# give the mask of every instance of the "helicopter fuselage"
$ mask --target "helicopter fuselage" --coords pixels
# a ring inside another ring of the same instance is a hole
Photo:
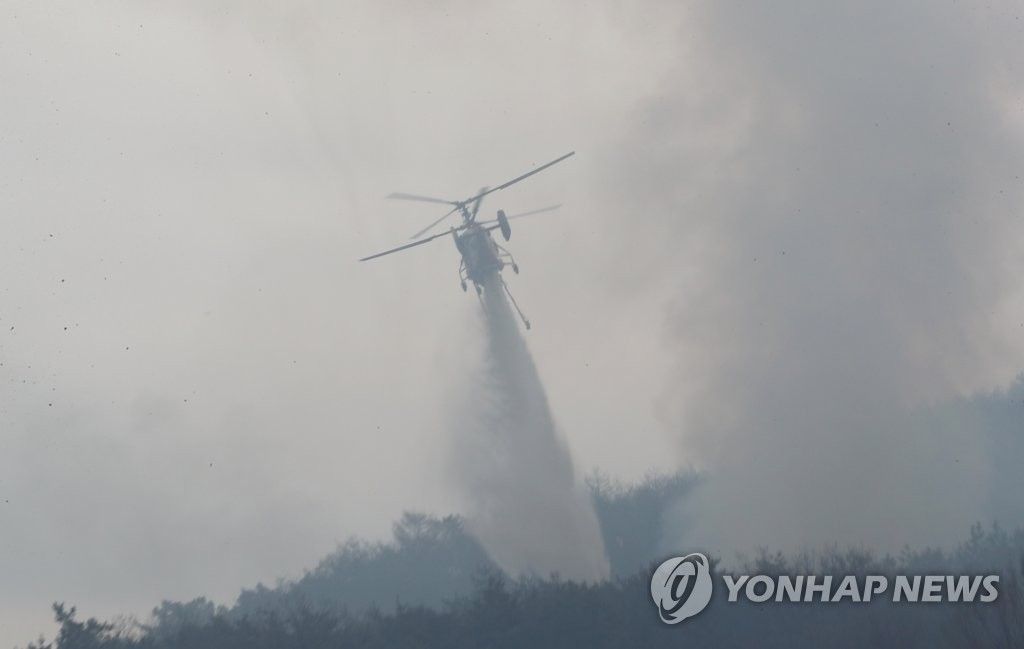
[[[500,251],[498,246],[487,229],[477,224],[472,224],[460,233],[454,231],[453,238],[462,258],[462,267],[465,277],[477,285],[482,285],[503,269],[505,264],[501,257]]]

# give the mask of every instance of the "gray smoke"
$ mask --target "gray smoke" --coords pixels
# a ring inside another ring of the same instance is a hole
[[[461,409],[455,427],[456,434],[452,473],[469,506],[470,527],[496,562],[511,574],[534,574],[542,576],[555,572],[565,578],[577,580],[596,580],[608,577],[609,568],[598,523],[590,500],[576,482],[570,454],[554,422],[545,391],[514,314],[504,294],[499,277],[486,284],[482,299],[486,344],[482,371],[465,395],[467,401]]]
[[[696,541],[716,550],[825,543],[866,543],[879,550],[946,542],[962,536],[970,523],[1000,515],[988,505],[994,463],[984,435],[967,418],[927,416],[931,406],[977,391],[1006,386],[1022,365],[1019,276],[1024,228],[1020,215],[1024,200],[1020,65],[1024,57],[1017,5],[995,2],[984,9],[919,1],[792,3],[695,2],[689,5],[679,26],[679,62],[660,97],[650,99],[625,139],[630,165],[609,171],[609,186],[647,188],[643,213],[669,215],[643,234],[665,241],[667,262],[658,267],[678,278],[670,325],[679,378],[665,397],[665,411],[682,432],[679,456],[711,473],[700,499],[691,505]]]

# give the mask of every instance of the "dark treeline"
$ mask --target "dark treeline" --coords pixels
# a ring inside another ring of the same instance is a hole
[[[234,608],[216,607],[205,599],[189,603],[164,602],[154,612],[155,619],[164,628],[211,619],[218,614],[232,619],[306,607],[319,611],[365,612],[371,609],[388,614],[400,606],[440,606],[446,602],[473,593],[479,580],[501,572],[457,515],[440,518],[420,513],[406,513],[393,527],[391,543],[369,543],[355,539],[349,540],[297,581],[284,581],[272,588],[262,584],[242,591]],[[586,479],[601,526],[613,576],[626,578],[644,569],[656,556],[663,539],[662,520],[669,505],[685,496],[698,480],[690,473],[671,475],[652,475],[639,484],[624,484],[597,473]]]
[[[986,532],[976,526],[970,540],[949,556],[933,550],[877,559],[865,552],[832,550],[816,555],[762,555],[736,573],[789,574],[920,574],[985,572],[993,562],[1002,563],[999,599],[992,604],[893,604],[888,596],[868,603],[821,604],[817,603],[725,604],[726,593],[719,587],[708,610],[674,628],[660,624],[649,594],[650,569],[602,584],[584,585],[553,578],[509,580],[497,572],[476,574],[472,593],[432,607],[399,603],[387,614],[372,607],[358,614],[292,599],[279,608],[241,614],[200,600],[181,606],[177,613],[191,616],[168,616],[168,605],[147,625],[76,620],[75,610],[55,604],[60,630],[54,642],[32,644],[33,649],[169,649],[173,648],[230,649],[349,647],[664,647],[693,646],[722,647],[771,646],[804,647],[1024,647],[1024,594],[1020,561],[1024,547],[1024,533],[1008,534],[996,527]],[[1018,556],[1016,568],[1004,564],[1009,556]]]
[[[908,604],[891,602],[891,595],[865,603],[725,603],[727,594],[717,578],[713,602],[705,611],[675,628],[662,624],[650,596],[650,581],[661,538],[661,521],[668,506],[696,484],[693,475],[655,476],[638,485],[622,485],[596,475],[588,481],[608,548],[614,579],[600,584],[578,584],[551,575],[509,579],[489,559],[458,517],[441,518],[407,513],[395,526],[391,543],[348,542],[300,579],[243,591],[233,607],[219,606],[201,597],[190,602],[163,602],[146,622],[80,620],[75,609],[60,603],[54,606],[59,632],[52,641],[39,640],[28,649],[232,649],[348,647],[676,647],[683,646],[736,647],[756,645],[798,647],[1024,647],[1024,532],[974,526],[967,541],[951,552],[929,549],[876,558],[868,551],[834,548],[791,556],[764,552],[729,571],[738,574],[889,575],[966,574],[1000,573],[999,597],[995,603]]]

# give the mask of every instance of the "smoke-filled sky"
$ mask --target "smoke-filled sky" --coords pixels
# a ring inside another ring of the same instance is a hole
[[[457,253],[447,240],[363,265],[354,259],[397,244],[440,214],[430,206],[384,201],[393,190],[460,198],[575,149],[577,156],[484,202],[514,212],[562,201],[562,211],[514,222],[510,245],[523,271],[509,283],[534,326],[527,339],[578,472],[600,469],[630,480],[649,470],[696,466],[711,476],[698,498],[680,506],[679,538],[711,550],[839,541],[889,547],[956,540],[968,523],[992,517],[988,485],[998,482],[984,429],[935,411],[953,398],[1006,388],[1024,364],[1024,14],[1015,2],[613,2],[563,3],[219,2],[8,2],[0,6],[0,602],[0,644],[22,644],[49,627],[49,602],[62,599],[93,615],[144,614],[162,598],[231,600],[241,586],[299,574],[350,534],[381,537],[404,508],[456,512],[465,505],[443,473],[450,454],[452,389],[472,376],[479,304],[457,288]]]

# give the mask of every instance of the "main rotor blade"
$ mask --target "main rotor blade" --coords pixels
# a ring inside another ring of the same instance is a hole
[[[506,218],[510,220],[537,214],[556,210],[560,208],[562,204],[557,204],[525,212],[512,215],[507,215]]]
[[[483,190],[476,196],[460,201],[449,201],[428,197],[409,194],[397,193],[389,195],[389,198],[396,198],[406,200],[414,200],[443,203],[455,206],[452,210],[410,237],[415,240],[439,224],[449,216],[470,203],[476,202],[478,209],[480,200],[485,196],[496,191],[506,188],[546,169],[574,155],[573,151],[502,184],[494,188]],[[476,216],[474,212],[470,220]]]
[[[439,224],[449,216],[459,210],[461,204],[456,204],[456,207],[447,213],[410,237],[410,239],[417,239],[424,234]]]
[[[510,220],[556,210],[560,208],[562,204],[557,204],[555,205],[549,206],[525,212],[507,216],[506,218]],[[490,220],[486,221],[480,222],[481,225],[487,225],[497,223],[497,220]]]
[[[388,199],[394,199],[414,201],[436,203],[452,205],[458,205],[458,201],[453,201],[424,196],[405,193],[392,193],[387,196]]]
[[[501,190],[521,181],[550,167],[574,155],[576,153],[573,151],[558,158],[496,187],[484,191],[479,194],[464,201],[466,203],[476,200],[496,191]]]
[[[463,229],[464,225],[445,232],[434,235],[430,237],[394,248],[359,259],[360,262],[366,261],[404,250],[430,242],[438,238],[446,236],[453,231],[457,231]]]

